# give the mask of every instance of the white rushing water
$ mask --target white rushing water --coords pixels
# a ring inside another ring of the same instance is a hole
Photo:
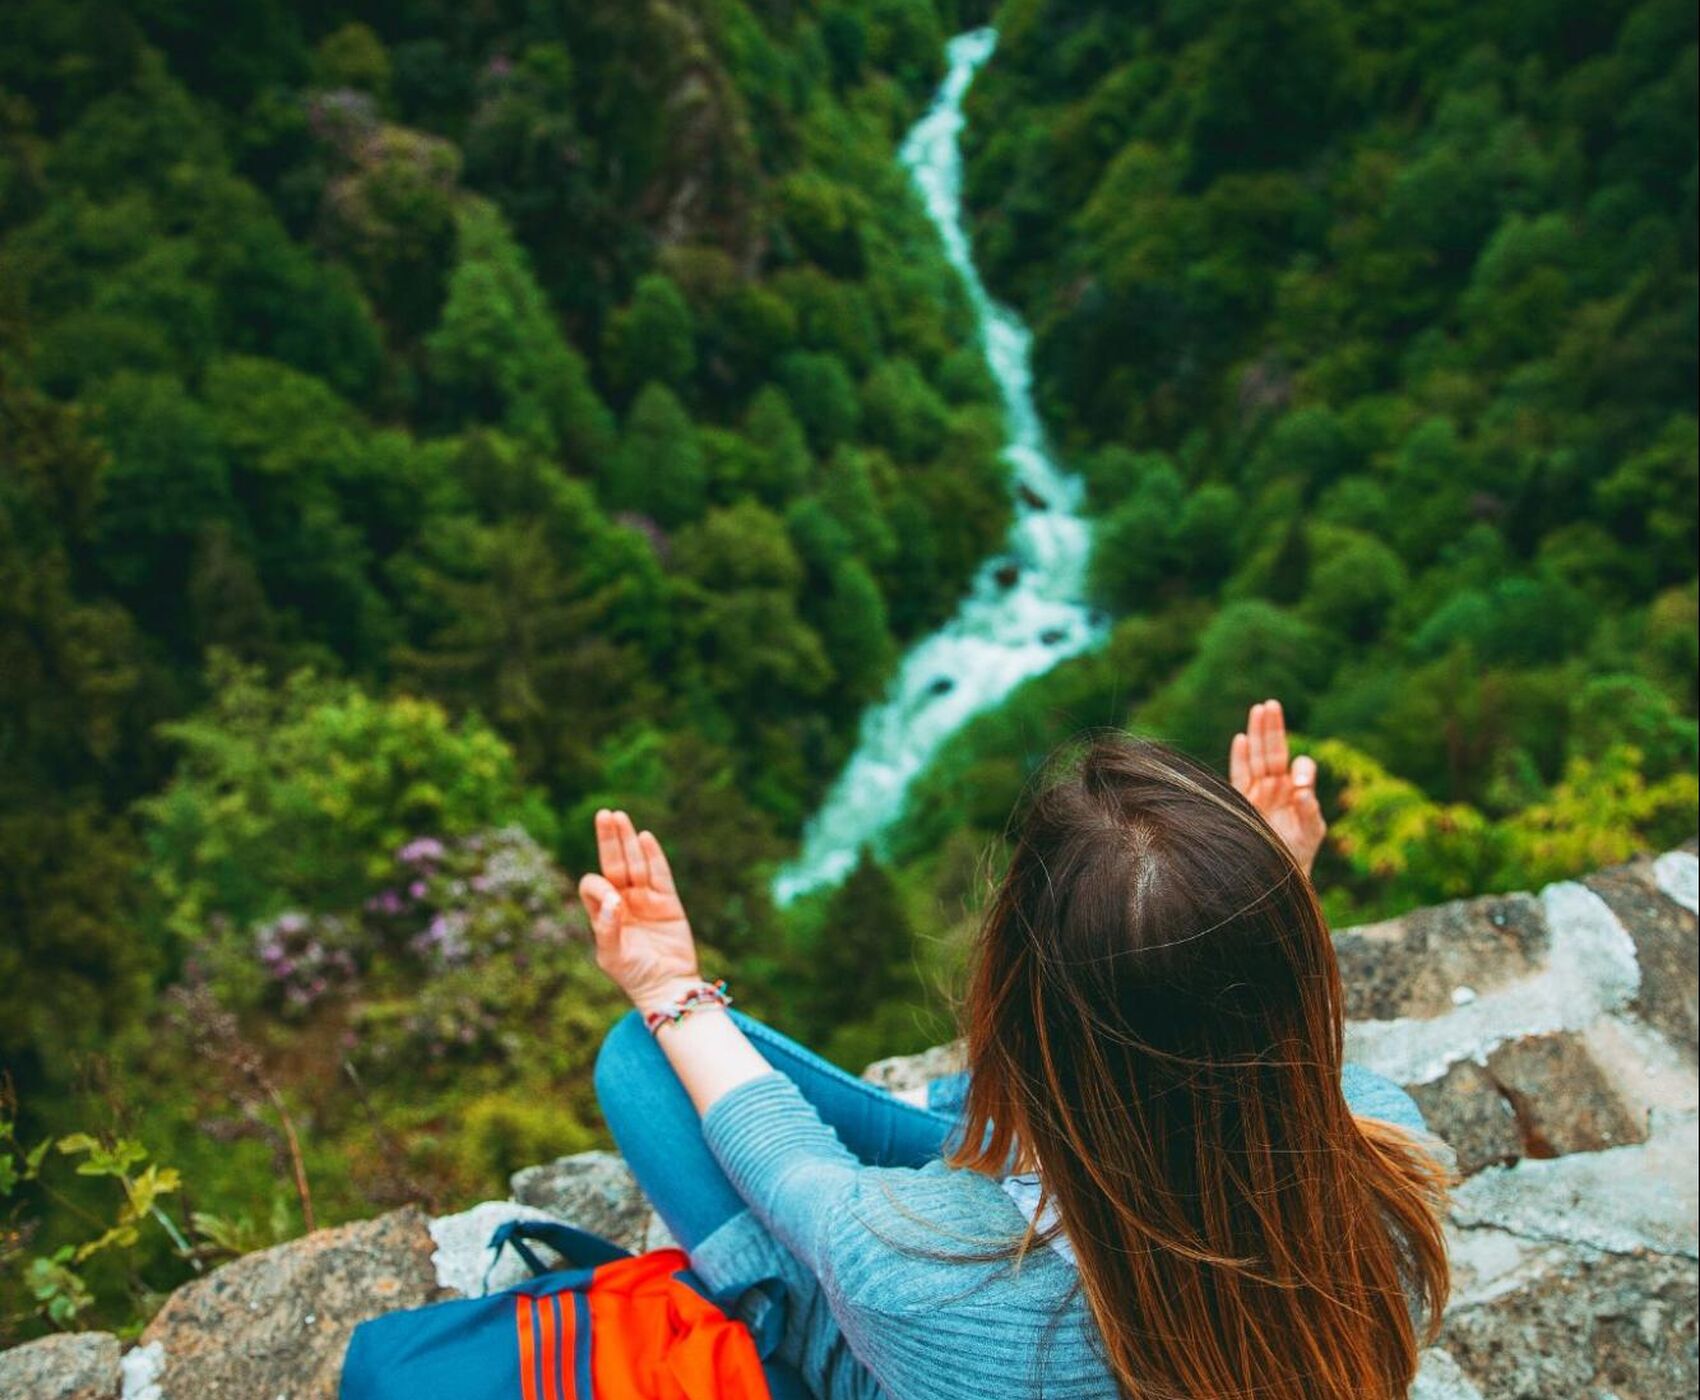
[[[1001,702],[1017,685],[1101,641],[1105,627],[1082,599],[1091,528],[1081,513],[1081,484],[1058,466],[1049,453],[1031,392],[1030,333],[1017,316],[991,300],[973,264],[961,209],[963,101],[977,69],[990,57],[998,36],[984,27],[958,36],[947,45],[949,71],[929,111],[909,133],[899,153],[942,240],[946,259],[962,278],[974,311],[989,369],[1003,401],[1007,439],[1003,452],[1016,493],[1016,515],[1002,553],[984,562],[955,617],[909,650],[885,697],[863,715],[857,747],[825,802],[806,826],[800,854],[774,878],[773,895],[781,903],[848,875],[864,846],[875,844],[901,814],[907,790],[951,735],[974,716]]]

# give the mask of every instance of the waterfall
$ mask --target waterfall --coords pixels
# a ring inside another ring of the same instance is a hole
[[[996,381],[1004,413],[1006,440],[1002,454],[1011,469],[1016,514],[1002,551],[982,564],[962,605],[948,623],[910,648],[884,697],[863,714],[856,749],[822,805],[806,825],[800,855],[774,879],[773,896],[780,904],[848,875],[865,845],[875,845],[901,814],[909,786],[959,727],[1004,699],[1018,684],[1101,642],[1106,626],[1082,598],[1091,538],[1079,481],[1063,471],[1050,454],[1031,392],[1030,331],[1012,311],[992,301],[974,265],[962,210],[961,106],[976,72],[992,54],[998,36],[992,28],[957,35],[947,46],[948,72],[929,110],[908,133],[899,154],[940,237],[947,261],[964,282],[991,377]]]

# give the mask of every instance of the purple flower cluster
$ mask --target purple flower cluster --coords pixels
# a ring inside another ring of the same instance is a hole
[[[417,836],[396,851],[396,881],[366,902],[366,912],[387,929],[390,940],[437,971],[482,963],[499,954],[521,955],[524,944],[565,941],[569,933],[570,889],[550,858],[521,828],[505,828],[444,842],[434,836]]]
[[[409,940],[409,948],[418,956],[445,966],[463,964],[471,958],[472,947],[467,938],[467,918],[461,911],[435,914],[426,928]]]
[[[348,947],[348,929],[341,919],[289,911],[254,928],[255,954],[286,1009],[303,1013],[329,993],[346,988],[356,976],[356,963]]]

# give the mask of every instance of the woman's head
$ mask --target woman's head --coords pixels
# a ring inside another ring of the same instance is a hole
[[[1434,1318],[1445,1301],[1445,1255],[1438,1222],[1445,1177],[1399,1129],[1353,1118],[1341,1092],[1343,1028],[1340,981],[1330,937],[1308,878],[1250,803],[1212,773],[1169,749],[1116,734],[1092,738],[1052,766],[1017,817],[1008,868],[983,925],[964,1017],[971,1076],[965,1139],[951,1161],[997,1174],[1019,1155],[1035,1160],[1073,1246],[1112,1367],[1130,1395],[1375,1396],[1405,1393],[1418,1351],[1404,1285],[1414,1277]]]

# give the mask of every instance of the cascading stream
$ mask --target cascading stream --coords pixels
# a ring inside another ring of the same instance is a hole
[[[1101,642],[1106,627],[1082,599],[1091,539],[1079,482],[1060,468],[1049,453],[1031,392],[1030,333],[1019,318],[990,298],[974,266],[961,209],[963,100],[976,72],[993,53],[997,33],[984,27],[958,36],[947,45],[949,70],[930,109],[908,134],[898,156],[921,194],[927,215],[939,231],[947,261],[962,278],[974,311],[988,366],[1002,399],[1007,437],[1002,457],[1010,465],[1017,512],[1003,551],[981,565],[966,599],[950,622],[911,647],[884,698],[863,715],[856,749],[822,806],[807,824],[800,854],[774,878],[773,895],[780,904],[821,886],[838,882],[852,869],[864,845],[875,844],[901,814],[909,786],[962,724],[1001,702],[1018,684]]]

